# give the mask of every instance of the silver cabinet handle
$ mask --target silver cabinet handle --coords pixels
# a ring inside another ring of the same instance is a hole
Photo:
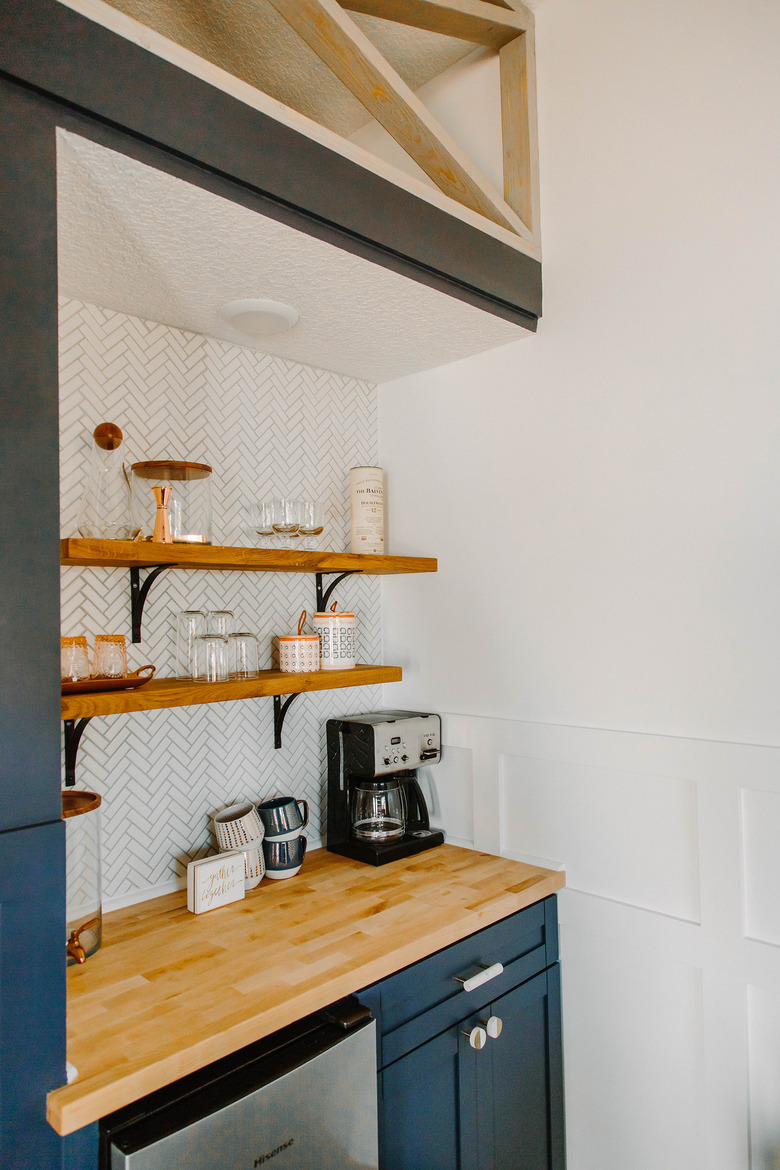
[[[481,1050],[485,1045],[487,1041],[487,1034],[484,1028],[480,1026],[474,1026],[468,1031],[463,1031],[462,1034],[468,1038],[471,1047],[477,1050]]]
[[[480,1026],[484,1028],[489,1038],[496,1039],[500,1036],[503,1028],[503,1022],[499,1017],[492,1015],[486,1020],[480,1020]]]
[[[467,992],[473,991],[496,977],[503,973],[503,966],[500,962],[484,968],[475,975],[468,977],[455,976],[454,978],[463,985],[463,990]]]

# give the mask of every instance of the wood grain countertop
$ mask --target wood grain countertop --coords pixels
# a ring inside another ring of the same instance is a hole
[[[297,877],[278,882],[265,879],[241,901],[197,916],[187,912],[184,890],[104,915],[102,948],[83,965],[68,970],[68,1058],[78,1069],[78,1079],[48,1095],[48,1120],[63,1136],[130,1102],[552,894],[564,885],[565,874],[446,844],[408,859],[374,868],[321,850],[311,852]]]

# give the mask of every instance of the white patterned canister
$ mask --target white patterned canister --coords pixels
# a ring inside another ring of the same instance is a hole
[[[320,670],[320,641],[317,634],[283,635],[278,637],[279,653],[279,668],[282,672],[301,673],[316,671]]]
[[[322,670],[348,669],[356,666],[355,621],[355,614],[350,612],[328,612],[317,612],[313,616],[313,626],[320,639],[320,664]]]
[[[384,523],[384,484],[383,469],[378,467],[355,467],[350,470],[350,549],[353,554],[385,554]]]

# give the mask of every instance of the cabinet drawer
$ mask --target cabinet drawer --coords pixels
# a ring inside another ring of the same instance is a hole
[[[552,896],[488,927],[408,967],[361,993],[359,998],[370,1007],[378,1025],[380,1068],[384,1066],[431,1037],[547,967],[558,959],[556,899]],[[461,980],[497,963],[503,964],[503,972],[472,991],[465,991]]]

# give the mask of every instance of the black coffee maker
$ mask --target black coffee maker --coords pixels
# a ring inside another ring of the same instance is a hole
[[[430,828],[428,810],[416,776],[416,768],[437,763],[441,758],[441,721],[439,715],[405,711],[382,711],[343,719],[330,719],[327,724],[328,792],[327,845],[329,851],[371,864],[378,865],[421,852],[444,842],[444,833]]]

